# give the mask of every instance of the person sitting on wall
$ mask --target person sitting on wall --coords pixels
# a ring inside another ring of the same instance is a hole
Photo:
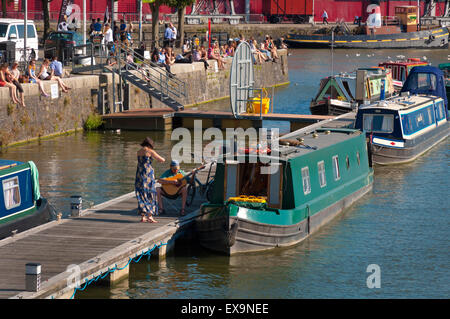
[[[46,93],[44,88],[43,83],[38,77],[36,74],[36,61],[33,59],[32,59],[29,64],[27,72],[28,74],[30,83],[34,83],[38,84],[40,91],[42,96],[47,97],[50,95]]]
[[[18,63],[14,62],[11,67],[11,71],[7,70],[7,72],[6,73],[12,83],[16,86],[17,90],[17,96],[19,100],[20,98],[20,104],[24,107],[26,107],[24,99],[24,91],[22,86],[19,80],[20,78],[20,71],[18,68]]]
[[[39,79],[44,80],[55,80],[57,81],[59,86],[64,93],[67,93],[70,88],[63,82],[59,76],[54,75],[53,71],[50,67],[50,61],[47,59],[45,59],[42,64],[39,72],[37,76]]]
[[[17,97],[17,91],[16,87],[12,82],[12,80],[8,78],[8,63],[4,63],[0,65],[0,87],[8,87],[10,92],[10,96],[14,104],[21,104]]]
[[[206,71],[209,66],[207,60],[202,58],[202,54],[201,47],[200,49],[197,45],[193,47],[192,54],[192,58],[194,62],[203,62]]]
[[[64,77],[65,71],[64,73],[63,67],[61,62],[57,60],[57,56],[53,56],[52,61],[50,64],[50,67],[53,71],[54,75],[60,77]]]

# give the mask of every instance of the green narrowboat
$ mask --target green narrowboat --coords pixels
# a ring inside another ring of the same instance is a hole
[[[340,115],[350,112],[355,109],[365,101],[376,101],[393,96],[395,92],[392,79],[392,75],[390,70],[384,70],[379,67],[373,67],[371,68],[360,68],[351,73],[342,73],[337,75],[326,77],[321,80],[319,90],[315,98],[311,100],[310,107],[311,114],[316,115]]]
[[[22,162],[0,159],[0,239],[8,237],[15,233],[18,233],[43,224],[51,220],[51,208],[47,200],[41,197],[39,190],[39,174],[36,166],[32,161],[26,162]]]
[[[218,160],[211,201],[201,206],[201,211],[195,222],[196,231],[201,245],[209,249],[230,255],[264,250],[297,244],[314,232],[372,189],[373,171],[369,159],[365,134],[359,130],[349,129],[322,128],[312,131],[302,130],[290,133],[281,139],[268,140],[266,151],[248,148],[225,155]]]

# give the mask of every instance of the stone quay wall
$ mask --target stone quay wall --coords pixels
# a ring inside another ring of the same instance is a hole
[[[230,78],[231,58],[227,58],[227,62],[224,70],[219,70],[215,60],[208,60],[210,67],[205,71],[203,62],[197,62],[190,64],[175,64],[171,66],[171,71],[176,74],[176,77],[186,83],[187,97],[182,99],[182,102],[185,107],[191,107],[196,105],[229,97],[230,85]],[[254,70],[255,88],[265,88],[287,84],[289,83],[287,54],[287,50],[278,50],[279,58],[276,63],[270,62],[264,62],[261,64],[254,64]],[[152,97],[152,107],[164,107],[163,103]]]
[[[86,121],[91,114],[102,113],[105,108],[113,110],[112,101],[112,73],[107,73],[89,75],[73,75],[62,80],[71,88],[68,93],[64,93],[59,89],[56,81],[44,81],[45,91],[51,96],[45,97],[40,94],[38,85],[29,83],[23,84],[26,108],[13,104],[10,98],[9,89],[5,87],[0,87],[0,148],[7,146],[75,131],[83,128]],[[197,62],[190,64],[173,64],[172,71],[180,79],[186,82],[187,97],[181,100],[186,108],[229,97],[229,89],[231,58],[229,58],[224,70],[216,69],[216,61],[209,60],[210,67],[205,71],[203,62]],[[270,62],[254,65],[255,88],[276,86],[289,83],[287,59],[287,50],[279,50],[280,59],[276,63]],[[167,107],[163,103],[129,83],[129,89],[123,98],[128,101],[127,106],[129,110],[135,109]],[[115,94],[117,102],[118,92],[119,76],[115,74],[115,81],[116,87]],[[116,112],[120,106],[116,104]]]

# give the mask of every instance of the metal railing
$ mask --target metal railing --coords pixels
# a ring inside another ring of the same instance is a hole
[[[73,46],[71,54],[72,70],[81,64],[77,64],[76,53],[77,51],[82,50],[83,54],[79,59],[80,60],[83,58],[90,58],[90,64],[92,67],[95,63],[100,64],[106,62],[107,56],[107,52],[102,46],[104,45],[100,44],[88,43],[89,44]],[[92,74],[94,70],[92,68],[91,72]],[[105,62],[100,60],[105,59]],[[94,59],[97,58],[98,60]]]
[[[185,82],[181,81],[164,70],[157,64],[147,59],[133,49],[123,45],[119,45],[119,58],[127,70],[131,70],[138,71],[136,72],[143,77],[140,78],[150,84],[149,85],[162,93],[161,99],[163,100],[172,97],[181,98],[186,96],[186,87]],[[136,63],[127,63],[127,57],[129,54],[133,57],[133,61],[137,59]]]
[[[149,85],[148,89],[160,92],[162,101],[171,98],[175,100],[186,97],[186,84],[169,73],[159,65],[147,59],[133,49],[121,44],[115,44],[114,51],[109,50],[106,44],[98,44],[91,43],[84,45],[74,46],[72,52],[72,70],[80,66],[76,59],[75,52],[81,49],[86,53],[81,56],[84,58],[90,58],[90,65],[93,66],[96,64],[99,66],[107,67],[119,75],[125,71],[136,71],[132,74],[136,76],[141,80],[144,81]],[[112,65],[107,65],[107,58],[115,58],[117,63]],[[128,54],[133,57],[133,63],[129,63],[127,59]],[[95,69],[103,69],[102,67],[91,67],[91,75]],[[111,56],[110,52],[115,52]]]

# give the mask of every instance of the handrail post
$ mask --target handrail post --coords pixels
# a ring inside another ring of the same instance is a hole
[[[93,48],[93,43],[91,43],[90,45],[91,51],[90,49],[91,55],[91,74],[93,74],[93,67],[92,69],[93,65],[93,60],[94,56],[92,55],[94,55]]]

